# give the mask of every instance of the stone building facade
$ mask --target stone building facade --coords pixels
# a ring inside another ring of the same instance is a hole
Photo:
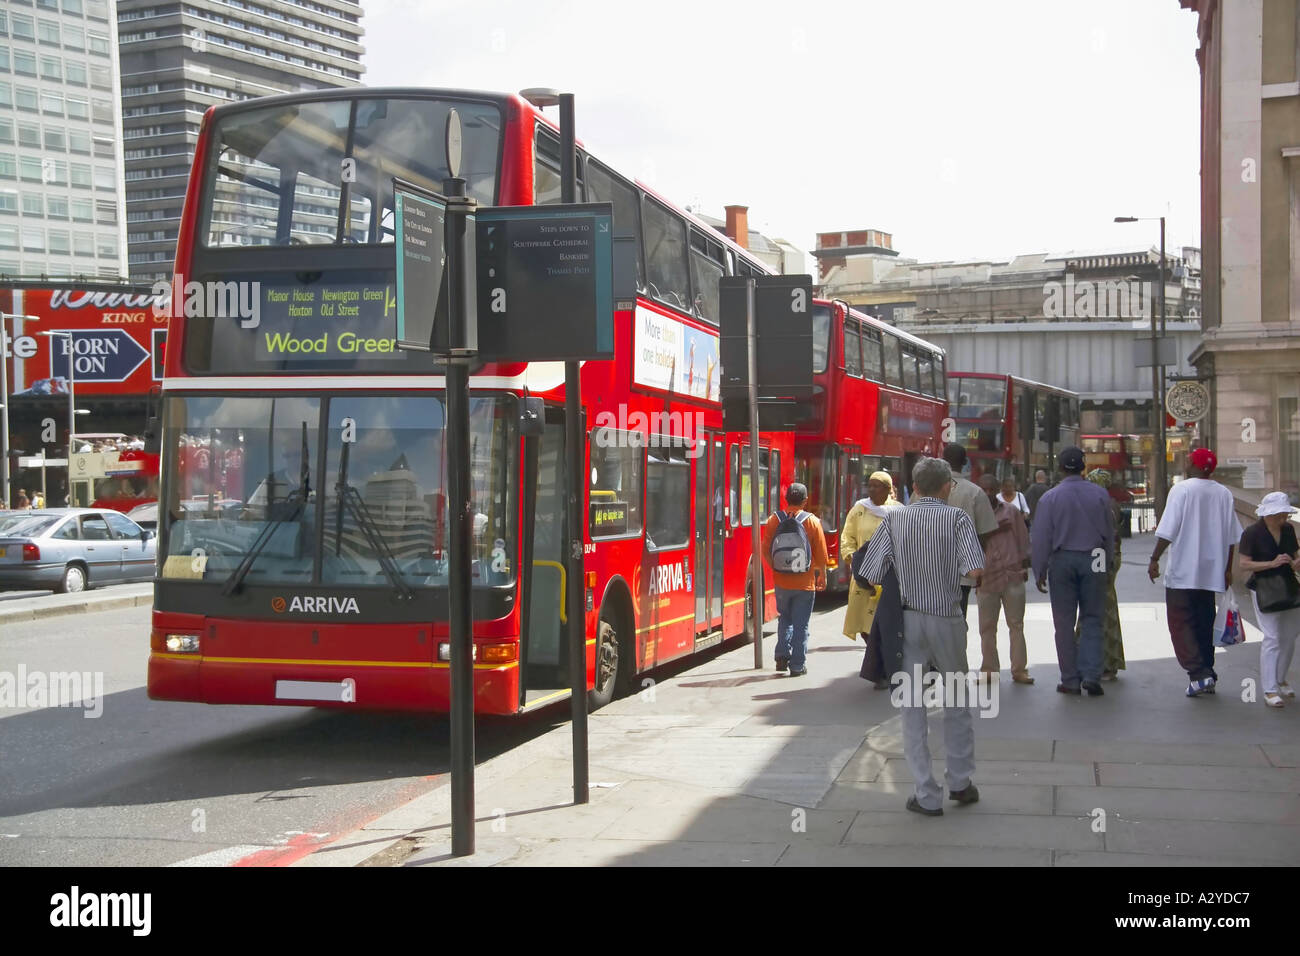
[[[1198,61],[1201,72],[1201,202],[1204,281],[1202,340],[1191,358],[1213,397],[1202,435],[1223,461],[1231,457],[1252,460],[1257,478],[1245,490],[1257,496],[1271,490],[1284,489],[1300,505],[1300,4],[1293,0],[1180,0],[1182,6],[1198,13]]]

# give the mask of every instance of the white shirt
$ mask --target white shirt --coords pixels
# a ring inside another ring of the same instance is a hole
[[[1164,580],[1165,587],[1175,589],[1199,589],[1223,593],[1228,549],[1238,544],[1242,528],[1235,515],[1233,494],[1224,486],[1209,479],[1189,478],[1175,484],[1169,493],[1164,513],[1156,530],[1156,536],[1170,542]]]

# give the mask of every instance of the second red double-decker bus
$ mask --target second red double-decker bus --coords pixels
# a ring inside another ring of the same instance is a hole
[[[1055,454],[1065,447],[1078,444],[1080,403],[1078,395],[1065,389],[1005,374],[952,371],[948,379],[949,410],[955,424],[956,440],[966,446],[971,466],[971,481],[988,472],[1000,480],[1010,477],[1022,488],[1033,482],[1036,470],[1043,469],[1050,475],[1056,470]]]
[[[945,355],[941,349],[837,301],[814,304],[814,393],[811,416],[798,427],[796,437],[797,478],[809,487],[809,509],[818,515],[826,531],[832,565],[827,586],[839,590],[848,586],[847,556],[839,556],[839,532],[852,505],[866,495],[866,479],[877,469],[890,473],[901,501],[914,464],[920,457],[941,455],[943,422],[946,414]]]
[[[1080,440],[1080,447],[1085,452],[1086,469],[1103,468],[1111,473],[1112,479],[1109,491],[1112,498],[1124,504],[1129,504],[1136,498],[1143,498],[1147,495],[1146,466],[1141,453],[1141,438],[1136,435],[1105,434],[1101,435],[1083,435]]]
[[[517,96],[458,91],[347,89],[247,101],[210,110],[200,132],[179,241],[164,389],[163,489],[148,690],[160,700],[445,710],[449,694],[444,377],[432,355],[395,350],[393,177],[437,191],[448,174],[443,134],[452,107],[463,125],[461,176],[481,204],[550,204],[559,200],[559,137],[539,111]],[[748,436],[723,431],[718,376],[718,279],[764,270],[741,249],[583,151],[579,154],[580,199],[613,203],[616,234],[636,237],[639,296],[615,316],[615,359],[581,366],[587,445],[583,475],[565,475],[563,366],[559,363],[487,364],[470,376],[475,708],[508,715],[568,696],[564,622],[574,613],[585,618],[590,702],[600,705],[646,670],[743,632],[752,607]],[[565,487],[576,479],[586,491],[584,607],[565,605]],[[763,507],[774,507],[793,470],[793,436],[775,432],[759,441]],[[764,616],[775,613],[769,588]]]

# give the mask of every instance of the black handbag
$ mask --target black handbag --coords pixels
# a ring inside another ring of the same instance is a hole
[[[1289,567],[1277,569],[1282,573],[1255,574],[1252,584],[1260,612],[1277,612],[1300,607],[1300,583]]]

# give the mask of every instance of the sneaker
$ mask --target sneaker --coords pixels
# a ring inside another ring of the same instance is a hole
[[[965,789],[950,792],[949,796],[951,800],[955,801],[960,804],[971,804],[979,801],[979,793],[977,787],[971,782]]]
[[[1280,694],[1267,691],[1264,695],[1264,703],[1269,707],[1276,708],[1280,708],[1284,706],[1284,700]]]
[[[1079,695],[1081,692],[1079,687],[1073,687],[1062,683],[1057,685],[1056,689],[1058,693],[1073,695]]]
[[[1083,690],[1087,692],[1088,696],[1096,697],[1104,695],[1104,691],[1099,682],[1089,681],[1083,681],[1081,686]]]
[[[906,805],[906,809],[910,811],[929,816],[938,816],[943,815],[943,808],[929,809],[920,805],[915,795],[908,798]]]
[[[1190,682],[1185,693],[1187,697],[1195,697],[1204,694],[1214,694],[1214,678],[1206,678]]]
[[[1282,682],[1278,684],[1278,693],[1285,697],[1293,699],[1296,697],[1296,691],[1288,684],[1290,683]]]
[[[1209,677],[1202,680],[1203,688],[1203,693],[1212,695],[1216,693],[1216,678],[1212,677]]]
[[[795,667],[791,666],[789,672],[789,676],[794,677],[807,675],[807,667]]]
[[[775,668],[777,672],[786,672],[788,669],[789,663],[787,658],[777,658],[775,664]]]

